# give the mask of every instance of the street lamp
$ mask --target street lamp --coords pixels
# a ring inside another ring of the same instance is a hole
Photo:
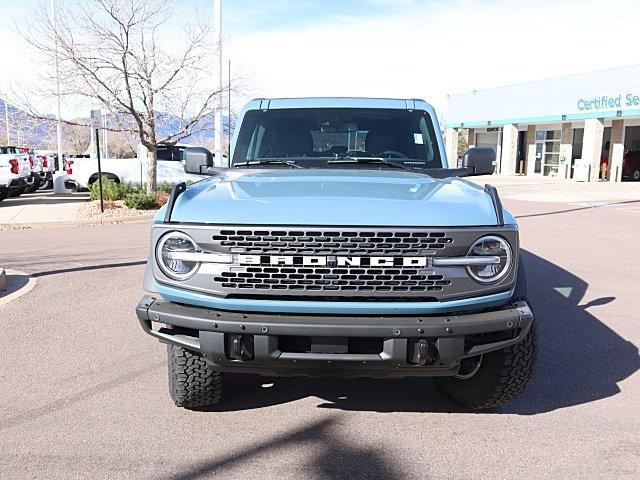
[[[53,26],[54,34],[54,56],[55,68],[56,86],[57,108],[56,128],[57,140],[58,162],[58,168],[54,172],[54,193],[65,193],[64,181],[57,179],[64,175],[62,174],[63,165],[63,150],[61,124],[61,110],[60,89],[59,72],[58,49],[58,31],[56,15],[56,4],[55,0],[51,0],[51,22]]]
[[[9,125],[8,104],[8,96],[5,90],[4,103],[5,124],[6,130],[6,144],[10,146],[10,129]]]
[[[223,90],[222,51],[222,23],[221,0],[214,0],[214,30],[218,70],[217,94],[214,121],[214,129],[215,165],[220,167],[224,166],[223,153],[223,138],[222,125],[223,103],[222,94]]]

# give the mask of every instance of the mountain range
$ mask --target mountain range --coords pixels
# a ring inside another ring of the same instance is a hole
[[[51,114],[51,120],[36,119],[14,105],[7,103],[7,114],[9,122],[9,137],[10,143],[20,146],[28,146],[38,149],[45,149],[52,148],[55,141],[55,118]],[[181,119],[167,114],[158,113],[157,132],[158,136],[162,137],[177,131],[181,128]],[[181,140],[181,142],[196,145],[213,145],[214,132],[208,129],[193,134]],[[0,98],[0,143],[7,143],[6,135],[5,106],[4,100]],[[234,116],[223,115],[223,129],[225,141],[229,136],[229,123],[231,118],[231,135],[235,121]],[[199,121],[199,125],[208,127],[213,125],[213,114]],[[90,124],[90,117],[76,119]],[[118,124],[112,116],[108,123],[114,126]]]

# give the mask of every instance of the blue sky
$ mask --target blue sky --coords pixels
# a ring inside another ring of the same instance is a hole
[[[289,27],[294,27],[298,28],[328,22],[339,17],[363,17],[372,18],[394,13],[399,8],[406,8],[411,5],[426,4],[427,0],[353,0],[349,1],[341,0],[272,0],[268,1],[244,0],[231,0],[224,4],[225,12],[228,16],[229,26],[238,32],[242,31],[260,29],[279,29]]]
[[[618,0],[605,3],[600,0],[444,0],[223,0],[225,60],[231,59],[233,72],[243,77],[243,92],[232,100],[237,109],[248,98],[260,96],[349,95],[426,98],[441,112],[446,110],[446,94],[623,65],[640,63],[640,50],[637,46],[637,20],[640,16],[640,3],[636,0]],[[28,65],[32,55],[10,27],[14,22],[20,25],[41,0],[0,0],[0,42],[5,60],[12,65]],[[176,15],[198,8],[205,17],[210,16],[212,0],[180,0]],[[2,68],[0,72],[0,89],[22,82],[19,71]],[[29,67],[29,77],[33,77],[39,65]]]

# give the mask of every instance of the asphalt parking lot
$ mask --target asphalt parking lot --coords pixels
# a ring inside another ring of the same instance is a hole
[[[387,380],[285,379],[246,376],[226,377],[224,402],[214,411],[192,412],[175,408],[166,392],[166,348],[143,333],[132,311],[142,293],[143,266],[148,253],[149,223],[0,231],[0,265],[29,273],[38,281],[33,291],[0,307],[3,328],[0,343],[0,478],[94,479],[313,478],[321,479],[482,478],[578,478],[601,479],[640,478],[640,356],[640,318],[638,314],[640,197],[604,203],[531,202],[505,196],[504,202],[519,219],[529,274],[531,300],[539,321],[540,355],[537,372],[526,394],[509,407],[485,413],[468,413],[450,404],[428,379]]]

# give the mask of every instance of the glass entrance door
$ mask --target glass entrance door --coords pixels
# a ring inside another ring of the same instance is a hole
[[[541,174],[547,176],[557,176],[558,172],[560,156],[560,148],[561,130],[540,130],[536,132],[536,144],[535,173]]]

